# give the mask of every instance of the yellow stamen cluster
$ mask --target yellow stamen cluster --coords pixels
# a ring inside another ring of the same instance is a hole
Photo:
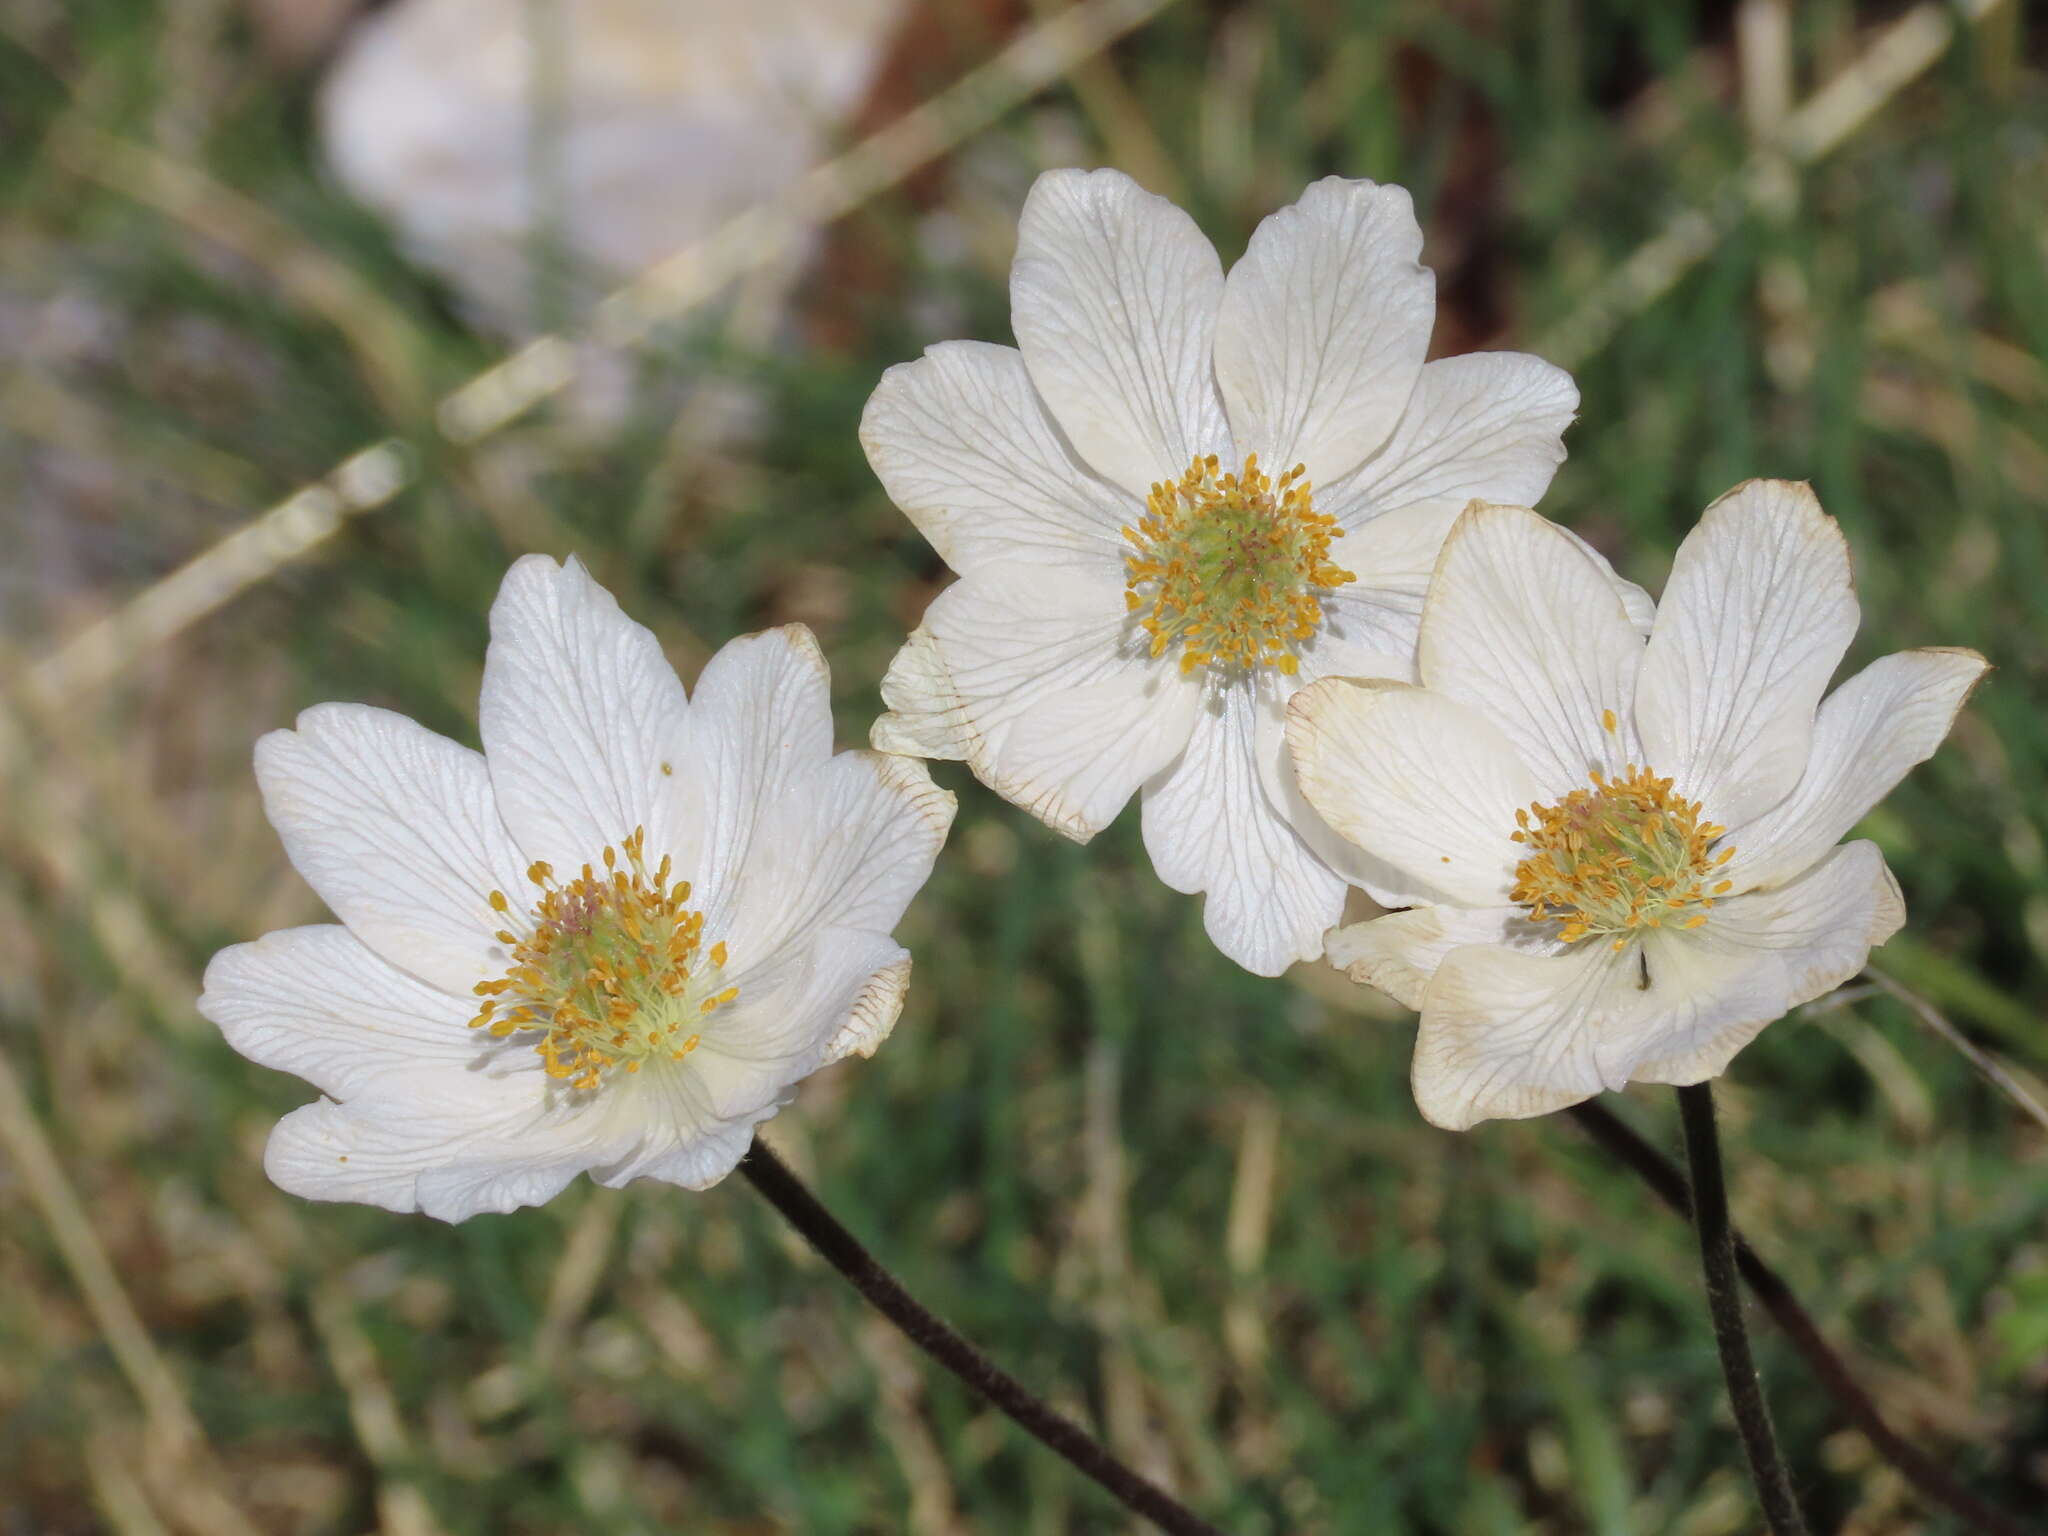
[[[1631,763],[1622,777],[1610,779],[1597,769],[1591,773],[1592,787],[1573,790],[1554,805],[1517,810],[1513,839],[1530,850],[1518,865],[1511,899],[1528,907],[1531,921],[1557,920],[1564,925],[1558,936],[1568,944],[1593,934],[1613,936],[1613,949],[1623,949],[1634,931],[1667,925],[1692,929],[1704,923],[1715,899],[1730,890],[1731,881],[1713,878],[1735,853],[1733,847],[1712,848],[1726,828],[1703,821],[1700,805],[1673,793],[1672,781]]]
[[[1154,484],[1139,526],[1121,530],[1136,553],[1127,558],[1127,608],[1142,617],[1155,658],[1179,642],[1183,674],[1205,664],[1246,669],[1269,665],[1290,676],[1298,670],[1296,646],[1314,635],[1324,616],[1318,594],[1357,579],[1328,560],[1331,541],[1343,534],[1333,518],[1316,513],[1300,464],[1273,479],[1259,469],[1256,455],[1248,455],[1240,473],[1222,474],[1216,455],[1196,456],[1179,480]]]
[[[549,863],[535,862],[526,873],[537,891],[524,937],[507,930],[495,935],[513,954],[504,977],[478,984],[473,990],[484,1000],[471,1025],[502,1039],[523,1030],[545,1031],[535,1048],[550,1075],[581,1091],[596,1089],[610,1068],[636,1073],[651,1061],[683,1059],[699,1045],[702,1018],[736,997],[738,988],[718,985],[728,954],[722,941],[700,955],[704,916],[686,905],[692,890],[687,880],[670,884],[671,862],[665,855],[650,875],[644,858],[645,829],[639,827],[618,846],[603,849],[601,871],[588,864],[569,882],[558,881]],[[501,890],[487,897],[494,912],[508,916],[513,905]]]

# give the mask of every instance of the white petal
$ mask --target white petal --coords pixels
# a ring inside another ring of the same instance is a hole
[[[573,1127],[549,1120],[537,1090],[529,1099],[508,1098],[490,1109],[462,1115],[427,1112],[414,1102],[373,1100],[343,1105],[321,1100],[290,1113],[274,1128],[265,1152],[265,1171],[279,1187],[307,1199],[366,1203],[401,1212],[420,1210],[451,1223],[485,1211],[505,1211],[549,1200],[592,1161]]]
[[[734,977],[744,984],[743,970],[809,939],[815,929],[837,927],[888,935],[929,875],[957,808],[954,795],[935,786],[921,760],[872,752],[848,752],[815,764],[772,800],[762,800],[747,843],[731,845],[707,914],[707,936],[728,940]]]
[[[528,904],[525,860],[499,817],[485,758],[397,714],[366,706],[330,703],[301,714],[295,731],[272,731],[258,743],[254,760],[267,814],[298,871],[342,921],[384,958],[437,986],[467,996],[474,983],[503,969],[506,956],[493,935],[509,921],[492,911],[487,897],[495,889],[507,894],[515,922]]]
[[[1137,503],[1081,466],[1038,397],[1017,350],[957,340],[929,348],[922,360],[889,368],[867,403],[859,433],[871,465],[892,498],[954,570],[963,574],[1006,562],[1113,565],[1127,552],[1120,530],[1137,516]]]
[[[871,1055],[896,1021],[910,969],[910,955],[884,935],[849,929],[830,929],[740,975],[738,998],[707,1017],[700,1044],[684,1062],[614,1085],[625,1090],[616,1118],[639,1125],[637,1146],[593,1173],[598,1182],[617,1187],[638,1178],[651,1178],[703,1189],[728,1174],[750,1146],[753,1129],[779,1111],[805,1077],[848,1054]]]
[[[1392,510],[1424,502],[1446,502],[1459,510],[1471,499],[1525,506],[1537,504],[1565,456],[1561,435],[1576,413],[1580,396],[1568,373],[1538,358],[1514,352],[1483,352],[1436,360],[1425,364],[1398,425],[1380,451],[1339,482],[1318,487],[1315,504],[1349,529]]]
[[[1618,574],[1607,559],[1596,547],[1572,530],[1554,524],[1605,573],[1632,625],[1645,641],[1653,630],[1656,613],[1656,603],[1642,587]]]
[[[1557,527],[1526,508],[1475,504],[1451,532],[1431,584],[1418,645],[1418,671],[1424,686],[1467,703],[1502,731],[1541,780],[1545,800],[1586,784],[1593,767],[1611,771],[1639,758],[1631,726],[1631,702],[1644,647],[1603,567]]]
[[[1445,956],[1425,991],[1411,1079],[1418,1106],[1427,1120],[1446,1129],[1463,1130],[1485,1119],[1534,1117],[1622,1086],[1624,1080],[1604,1075],[1599,1058],[1601,1044],[1633,1008],[1635,952],[1617,953],[1604,943],[1583,943],[1568,952],[1547,956],[1483,944],[1457,948]]]
[[[501,1213],[544,1204],[560,1193],[579,1173],[589,1171],[593,1165],[587,1153],[552,1162],[508,1161],[499,1163],[465,1162],[426,1169],[417,1180],[417,1196],[422,1214],[455,1224],[477,1214]]]
[[[1336,930],[1327,937],[1326,959],[1356,982],[1377,987],[1408,1008],[1420,1010],[1425,989],[1446,955],[1456,948],[1477,944],[1501,945],[1540,955],[1557,954],[1556,923],[1530,924],[1521,906],[1472,909],[1433,904],[1393,913]]]
[[[1271,695],[1255,713],[1255,760],[1267,798],[1316,858],[1344,884],[1362,888],[1384,907],[1403,907],[1445,900],[1443,893],[1346,839],[1325,822],[1301,792],[1287,738],[1287,704],[1301,689],[1326,676],[1359,682],[1408,681],[1413,658],[1391,655],[1350,639],[1337,643],[1327,627],[1300,652],[1301,666],[1298,677],[1262,679]]]
[[[1423,239],[1404,188],[1330,177],[1311,185],[1296,204],[1263,220],[1227,280],[1216,324],[1215,367],[1240,452],[1261,454],[1273,474],[1305,462],[1312,483],[1341,477],[1388,439],[1415,389],[1434,322],[1434,279],[1418,262]]]
[[[980,739],[929,628],[922,626],[912,632],[892,660],[880,689],[887,709],[870,729],[871,746],[888,754],[944,761],[970,761],[980,748]]]
[[[1343,541],[1334,547],[1334,558],[1357,577],[1324,600],[1326,611],[1349,612],[1352,605],[1363,605],[1387,622],[1404,616],[1412,632],[1418,628],[1424,600],[1447,537],[1471,501],[1452,499],[1423,501],[1375,514],[1350,526]],[[1604,574],[1638,633],[1647,637],[1655,616],[1655,604],[1639,586],[1617,575],[1595,548],[1566,528],[1557,529]]]
[[[564,567],[543,556],[526,556],[509,570],[491,613],[492,642],[487,653],[479,712],[481,733],[502,816],[527,856],[572,871],[644,825],[650,857],[672,854],[683,863],[695,847],[679,785],[686,705],[683,688],[651,632],[629,619],[573,557]]]
[[[873,744],[882,751],[964,759],[981,781],[1070,838],[1083,842],[1109,823],[1144,781],[1180,754],[1193,727],[1200,689],[1179,674],[1171,656],[1155,661],[1132,647],[1122,590],[1113,577],[1086,580],[1064,571],[1035,570],[1029,580],[968,576],[940,595],[891,667],[881,690],[890,710],[874,726]]]
[[[1398,508],[1353,527],[1332,548],[1332,559],[1357,579],[1336,589],[1323,601],[1335,624],[1368,616],[1368,622],[1407,635],[1406,649],[1412,651],[1419,628],[1424,598],[1447,536],[1468,503],[1463,501],[1431,501]]]
[[[1055,170],[1039,176],[1024,206],[1011,282],[1012,323],[1032,381],[1082,459],[1095,471],[1142,500],[1155,482],[1177,478],[1195,455],[1215,453],[1228,464],[1236,458],[1212,374],[1212,340],[1224,279],[1215,251],[1186,214],[1114,170]]]
[[[1342,543],[1335,554],[1359,578],[1322,596],[1323,626],[1298,652],[1302,686],[1325,677],[1384,678],[1414,682],[1414,653],[1420,626],[1423,592],[1445,535],[1460,510],[1443,503],[1405,508],[1376,520]]]
[[[718,1126],[653,1154],[636,1156],[596,1175],[597,1181],[615,1189],[642,1177],[694,1190],[706,1189],[723,1180],[738,1165],[752,1145],[756,1125],[771,1117],[779,1105],[770,1105],[754,1122]]]
[[[706,1045],[681,1062],[640,1073],[630,1080],[607,1086],[620,1092],[614,1122],[633,1131],[630,1142],[614,1141],[602,1165],[592,1164],[593,1179],[609,1187],[620,1187],[640,1177],[654,1177],[700,1189],[723,1178],[746,1152],[754,1127],[772,1117],[793,1095],[793,1085],[807,1074],[788,1061],[759,1062],[712,1053]]]
[[[708,1017],[701,1048],[688,1059],[695,1066],[701,1057],[744,1066],[747,1071],[767,1075],[752,1089],[730,1074],[715,1084],[710,1107],[727,1118],[751,1111],[822,1067],[849,1054],[871,1055],[893,1027],[909,972],[910,955],[885,934],[849,928],[829,928],[738,975],[739,998]]]
[[[1624,1058],[1617,1052],[1616,1065],[1638,1081],[1691,1084],[1722,1073],[1734,1055],[1769,1023],[1854,976],[1865,964],[1873,936],[1896,891],[1876,845],[1859,841],[1841,846],[1799,878],[1777,889],[1738,896],[1717,904],[1705,925],[1690,931],[1659,931],[1643,947],[1650,982]]]
[[[873,948],[875,963],[863,960],[863,968],[872,964],[842,1007],[837,1008],[839,1024],[825,1046],[825,1061],[833,1062],[855,1055],[868,1059],[891,1034],[903,1007],[913,966],[909,952],[898,948],[887,959],[873,944],[872,935],[861,934],[857,939]]]
[[[1803,483],[1754,480],[1716,500],[1677,551],[1638,683],[1637,720],[1648,761],[1703,806],[1713,820],[1732,828],[1761,814],[1793,791],[1807,765],[1816,707],[1859,622],[1847,547],[1839,529]]]
[[[803,625],[788,625],[730,641],[713,656],[699,676],[688,717],[685,749],[676,772],[695,802],[702,829],[692,860],[678,860],[676,874],[692,882],[694,903],[704,910],[712,937],[728,937],[729,914],[757,857],[769,879],[789,873],[800,881],[809,849],[766,847],[762,832],[784,804],[797,802],[827,766],[833,747],[829,670],[815,639]]]
[[[682,1063],[664,1063],[634,1075],[615,1073],[588,1099],[549,1090],[536,1062],[518,1088],[481,1101],[467,1078],[437,1079],[433,1096],[369,1097],[338,1105],[324,1101],[295,1111],[276,1126],[266,1152],[266,1170],[279,1186],[309,1199],[357,1201],[452,1221],[546,1202],[582,1171],[612,1185],[667,1168],[694,1172],[693,1185],[714,1182],[742,1156],[754,1126],[787,1098],[784,1072],[758,1090],[763,1074],[751,1063],[710,1056],[701,1049]],[[723,1117],[713,1105],[716,1098],[747,1099],[747,1111]]]
[[[1754,822],[1732,829],[1726,841],[1737,851],[1724,873],[1741,890],[1780,883],[1804,871],[1836,843],[1917,764],[1929,757],[1947,734],[1960,707],[1989,665],[1976,652],[1953,649],[1924,649],[1893,654],[1876,661],[1841,686],[1821,704],[1815,723],[1811,757],[1794,792]]]
[[[1869,947],[1874,948],[1881,946],[1897,933],[1904,924],[1907,916],[1902,892],[1895,876],[1888,865],[1881,865],[1880,888],[1875,899],[1868,937]]]
[[[306,1199],[366,1203],[399,1213],[417,1211],[417,1177],[439,1149],[419,1137],[365,1136],[363,1118],[325,1099],[294,1111],[282,1118],[269,1136],[264,1162],[266,1173],[279,1188]]]
[[[1257,694],[1249,686],[1235,686],[1206,704],[1183,756],[1146,786],[1142,822],[1145,845],[1161,880],[1176,891],[1205,892],[1204,929],[1223,954],[1256,975],[1279,975],[1291,962],[1320,956],[1323,935],[1341,916],[1345,882],[1325,866],[1267,794],[1258,763]]]
[[[1337,833],[1463,906],[1491,907],[1505,904],[1517,858],[1515,813],[1537,797],[1541,786],[1504,735],[1478,714],[1444,695],[1402,685],[1326,680],[1296,694],[1289,707],[1288,738],[1300,787],[1308,802]]]
[[[326,925],[283,930],[219,951],[208,964],[198,1009],[240,1054],[264,1066],[290,1072],[336,1098],[351,1098],[386,1082],[437,1072],[458,1074],[492,1055],[490,1038],[468,1028],[478,1000],[459,998],[388,965],[345,928]]]
[[[1298,671],[1288,692],[1326,676],[1413,681],[1413,655],[1417,624],[1415,616],[1375,604],[1370,593],[1351,598],[1349,586],[1322,598],[1324,620],[1316,633],[1297,648]]]

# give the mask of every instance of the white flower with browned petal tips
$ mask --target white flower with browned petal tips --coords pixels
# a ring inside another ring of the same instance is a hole
[[[849,1054],[870,1055],[897,1019],[911,963],[890,933],[930,871],[955,807],[917,762],[870,752],[833,753],[827,668],[808,630],[794,625],[728,643],[709,663],[690,698],[648,630],[631,621],[579,565],[529,555],[509,571],[493,609],[480,709],[481,754],[380,708],[325,704],[259,742],[255,761],[266,810],[295,866],[342,923],[286,930],[220,952],[208,968],[200,1009],[246,1057],[303,1077],[328,1096],[288,1115],[272,1132],[264,1162],[279,1186],[312,1199],[357,1201],[451,1220],[547,1201],[582,1171],[611,1186],[644,1176],[698,1188],[724,1177],[803,1077]]]
[[[1690,1085],[1717,1075],[1766,1024],[1854,975],[1904,920],[1899,890],[1874,843],[1839,841],[1943,737],[1987,663],[1970,650],[1922,649],[1885,656],[1822,698],[1859,622],[1846,542],[1805,484],[1751,480],[1715,502],[1680,548],[1647,645],[1617,600],[1606,564],[1533,511],[1476,504],[1452,530],[1426,594],[1418,652],[1419,685],[1325,681],[1293,700],[1288,735],[1303,792],[1337,832],[1404,871],[1426,895],[1408,909],[1331,934],[1329,958],[1422,1014],[1412,1082],[1423,1115],[1446,1128],[1549,1112],[1634,1081]]]
[[[1549,486],[1578,397],[1567,374],[1529,355],[1490,352],[1425,363],[1435,300],[1408,194],[1402,188],[1328,178],[1261,225],[1227,279],[1212,247],[1183,211],[1107,170],[1041,175],[1023,211],[1010,297],[1019,349],[952,341],[886,373],[865,413],[861,438],[884,487],[962,579],[936,599],[889,671],[873,743],[889,752],[964,760],[982,781],[1074,840],[1090,839],[1142,788],[1144,841],[1162,880],[1181,892],[1206,892],[1207,932],[1231,959],[1264,975],[1318,954],[1351,882],[1395,898],[1384,871],[1331,835],[1299,797],[1284,751],[1285,700],[1324,675],[1409,677],[1421,596],[1444,534],[1470,498],[1533,502]]]

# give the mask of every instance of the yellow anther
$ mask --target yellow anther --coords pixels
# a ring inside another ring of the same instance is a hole
[[[1301,464],[1273,480],[1250,454],[1237,474],[1222,474],[1217,455],[1196,456],[1178,480],[1155,484],[1138,527],[1122,529],[1128,545],[1126,607],[1149,637],[1148,650],[1154,658],[1180,643],[1182,673],[1207,665],[1240,671],[1270,665],[1288,676],[1298,672],[1297,647],[1318,632],[1324,614],[1319,596],[1356,578],[1328,560],[1331,541],[1343,535],[1334,518],[1315,512]]]
[[[476,995],[487,999],[470,1025],[501,1039],[526,1029],[541,1032],[535,1048],[550,1075],[578,1093],[597,1089],[614,1068],[637,1074],[650,1061],[679,1059],[696,1047],[697,1034],[679,1051],[672,1042],[686,1020],[694,1023],[737,997],[737,988],[718,984],[728,953],[722,941],[701,954],[703,914],[686,906],[691,889],[687,880],[668,885],[672,862],[665,856],[651,872],[645,860],[645,829],[639,828],[599,854],[603,874],[587,863],[574,881],[556,883],[551,865],[536,861],[527,876],[541,890],[528,916],[530,931],[523,939],[507,929],[496,936],[513,950],[504,976],[475,985]],[[510,911],[501,891],[489,895],[494,911]],[[497,1013],[499,996],[510,993],[505,1012]]]
[[[1726,829],[1703,820],[1699,805],[1674,793],[1671,781],[1631,764],[1622,776],[1611,778],[1596,768],[1589,773],[1591,788],[1575,789],[1554,804],[1516,812],[1517,829],[1508,836],[1528,851],[1516,867],[1511,898],[1526,907],[1531,921],[1560,921],[1559,939],[1568,944],[1592,934],[1612,936],[1614,949],[1624,949],[1632,933],[1663,927],[1667,919],[1685,930],[1702,926],[1715,898],[1733,885],[1725,879],[1709,889],[1705,879],[1735,851],[1712,846]]]

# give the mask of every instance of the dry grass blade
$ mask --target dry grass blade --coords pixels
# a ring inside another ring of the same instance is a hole
[[[442,1536],[442,1529],[420,1489],[401,1474],[409,1455],[410,1443],[396,1401],[380,1367],[374,1346],[357,1319],[345,1274],[325,1280],[313,1293],[313,1320],[348,1403],[349,1416],[358,1441],[380,1478],[377,1500],[382,1529],[389,1536]]]
[[[1981,23],[2007,0],[1957,0],[1954,5],[1928,0],[1888,26],[1859,58],[1784,119],[1778,142],[1752,159],[1704,208],[1686,208],[1673,215],[1662,230],[1613,270],[1570,314],[1540,339],[1534,350],[1562,366],[1573,369],[1606,346],[1627,320],[1668,294],[1688,272],[1712,252],[1745,211],[1771,199],[1782,188],[1784,163],[1804,168],[1832,153],[1897,95],[1934,65],[1956,34],[1956,23]]]
[[[1247,1098],[1239,1141],[1223,1249],[1234,1281],[1232,1298],[1224,1314],[1224,1339],[1239,1370],[1253,1377],[1268,1369],[1270,1344],[1259,1286],[1271,1233],[1282,1112],[1270,1094],[1259,1092]]]
[[[115,967],[122,984],[156,1005],[173,1028],[193,1029],[188,971],[128,882],[108,877],[100,852],[86,830],[89,819],[117,801],[118,785],[94,762],[74,720],[31,686],[11,655],[0,650],[0,785],[6,785],[18,827],[36,829],[36,835],[0,843],[0,864],[11,862],[48,879],[84,915],[93,939]],[[124,810],[112,813],[112,823],[148,854],[156,834],[141,830],[141,819]],[[64,764],[60,774],[38,770],[38,759]]]
[[[533,1356],[535,1370],[545,1373],[560,1369],[568,1356],[572,1333],[587,1312],[604,1279],[618,1228],[621,1207],[609,1201],[592,1202],[578,1214],[551,1274],[542,1322],[534,1337]]]
[[[404,314],[345,262],[327,253],[273,211],[185,162],[145,145],[118,138],[73,118],[49,145],[56,160],[74,175],[94,181],[159,212],[205,240],[225,248],[271,278],[293,304],[319,316],[349,344],[364,379],[383,410],[397,420],[416,415],[428,404],[427,388],[415,363],[416,339]]]
[[[900,119],[802,177],[786,194],[750,210],[653,268],[599,304],[590,335],[603,348],[628,348],[713,297],[752,270],[790,255],[811,232],[908,177],[1163,10],[1172,0],[1091,0],[1030,29],[990,60]],[[381,507],[412,481],[413,463],[397,442],[387,441],[359,450],[322,481],[296,491],[60,647],[30,671],[34,684],[55,698],[102,686],[133,662],[333,536],[347,516]],[[476,443],[567,386],[577,374],[576,349],[563,335],[539,338],[451,393],[435,413],[442,434],[458,444]]]
[[[299,489],[130,600],[119,612],[92,625],[50,656],[26,669],[29,683],[48,699],[68,699],[109,682],[133,661],[331,537],[346,517],[380,508],[412,480],[411,460],[400,443],[390,439],[352,454],[323,481]]]
[[[856,1342],[876,1375],[880,1412],[879,1428],[899,1463],[910,1494],[907,1526],[911,1536],[954,1536],[969,1529],[959,1511],[953,1476],[944,1452],[926,1422],[921,1407],[923,1380],[918,1355],[885,1320],[871,1315],[861,1320]]]
[[[10,1063],[0,1054],[0,1143],[16,1177],[44,1220],[111,1354],[144,1408],[154,1452],[168,1475],[186,1483],[187,1505],[203,1504],[217,1536],[255,1536],[255,1527],[216,1489],[193,1486],[210,1480],[211,1457],[202,1430],[170,1368],[136,1310]]]
[[[2044,1129],[2048,1131],[2048,1108],[1993,1055],[1974,1044],[1948,1019],[1928,1001],[1873,965],[1864,972],[1877,987],[1901,1003],[1925,1026],[1941,1038],[1967,1060],[1975,1071]]]
[[[112,1429],[104,1426],[92,1433],[85,1449],[85,1465],[99,1510],[116,1536],[170,1536],[170,1530],[156,1512],[133,1469],[134,1447]]]

